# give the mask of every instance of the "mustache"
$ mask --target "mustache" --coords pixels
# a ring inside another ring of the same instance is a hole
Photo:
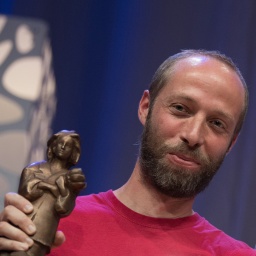
[[[172,145],[166,144],[159,148],[159,154],[160,158],[167,154],[181,154],[193,159],[197,162],[200,163],[209,163],[211,162],[209,157],[202,152],[201,151],[199,148],[192,149],[189,147],[183,142],[180,143],[176,145]]]

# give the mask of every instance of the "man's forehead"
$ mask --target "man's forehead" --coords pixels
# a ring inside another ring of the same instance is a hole
[[[180,66],[182,65],[191,67],[195,67],[205,65],[209,63],[215,62],[218,63],[223,66],[226,66],[225,63],[224,63],[219,60],[215,58],[210,56],[200,55],[193,55],[181,59],[177,61],[176,65],[174,66]]]
[[[206,74],[215,78],[216,78],[222,74],[222,75],[226,75],[231,76],[235,75],[236,78],[238,83],[241,83],[242,87],[243,87],[241,79],[239,77],[233,69],[226,63],[225,62],[218,59],[210,56],[198,55],[193,55],[195,56],[190,56],[180,60],[176,63],[173,69],[173,75],[169,77],[172,78],[174,77],[176,72],[178,73],[182,72],[184,76],[186,74],[191,74],[197,77],[200,75]],[[198,74],[197,72],[201,73],[202,74]]]
[[[201,55],[194,55],[196,56],[191,56],[184,59],[183,60],[192,66],[196,66],[205,62],[209,59],[208,57]]]

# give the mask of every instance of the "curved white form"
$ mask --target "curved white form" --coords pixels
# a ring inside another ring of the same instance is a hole
[[[41,89],[42,81],[42,62],[40,57],[25,57],[17,60],[12,63],[7,69],[3,75],[3,87],[9,92],[17,97],[27,100],[34,101],[38,99]]]
[[[3,15],[0,15],[0,33],[1,33],[5,26],[7,21],[7,17]]]
[[[25,54],[31,51],[34,47],[34,36],[32,32],[29,27],[29,26],[23,24],[18,27],[16,31],[15,38],[17,50],[22,54]]]
[[[23,118],[24,116],[24,112],[22,108],[18,103],[14,101],[9,98],[5,97],[5,96],[0,94],[0,108],[1,112],[0,119],[0,125],[4,125],[9,124],[16,122],[17,122]]]
[[[13,47],[13,44],[11,40],[6,40],[0,43],[0,65],[2,65],[8,56],[11,51]]]

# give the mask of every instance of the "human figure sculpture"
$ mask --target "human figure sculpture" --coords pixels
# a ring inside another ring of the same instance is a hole
[[[85,178],[81,169],[75,168],[71,170],[69,169],[78,162],[80,155],[80,140],[79,135],[72,131],[63,130],[58,133],[53,135],[49,140],[47,144],[47,161],[36,162],[24,168],[21,177],[18,192],[31,201],[34,207],[34,211],[30,215],[30,217],[36,225],[37,232],[31,237],[34,241],[33,245],[27,252],[12,252],[3,255],[16,255],[43,256],[49,253],[52,245],[60,218],[69,215],[75,206],[75,201],[76,197],[85,186]]]

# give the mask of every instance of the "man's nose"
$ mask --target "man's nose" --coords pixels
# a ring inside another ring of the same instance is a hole
[[[205,139],[204,122],[203,118],[198,118],[192,117],[188,119],[187,120],[182,129],[180,133],[180,137],[182,141],[183,141],[191,148],[196,148],[202,145],[203,144]]]
[[[61,149],[64,149],[65,147],[65,143],[62,143],[61,145]]]

